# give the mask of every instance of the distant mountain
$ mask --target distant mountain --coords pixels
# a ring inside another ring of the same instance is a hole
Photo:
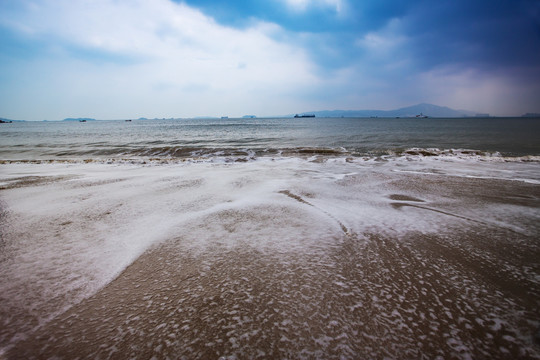
[[[443,107],[435,105],[424,103],[392,111],[402,115],[395,115],[398,116],[415,116],[418,114],[422,113],[425,115],[432,117],[462,117],[475,116],[476,112],[465,110],[455,110],[448,107]]]
[[[423,103],[420,104],[393,110],[336,110],[314,111],[306,112],[304,113],[314,114],[318,117],[414,117],[417,115],[422,114],[431,117],[464,117],[475,116],[476,112],[465,110],[455,110],[448,107],[444,107]]]

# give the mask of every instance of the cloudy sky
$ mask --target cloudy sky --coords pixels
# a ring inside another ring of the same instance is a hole
[[[33,120],[87,117],[106,119],[149,117],[238,116],[249,114],[264,116],[329,109],[393,109],[423,102],[498,115],[520,115],[526,112],[540,112],[540,0],[228,0],[0,0],[0,117]]]

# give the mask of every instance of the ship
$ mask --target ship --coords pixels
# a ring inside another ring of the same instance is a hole
[[[424,113],[419,113],[421,114],[416,115],[416,118],[428,118],[428,116],[423,114]]]
[[[304,114],[298,115],[300,114],[295,114],[294,118],[313,118],[316,116],[313,114]]]

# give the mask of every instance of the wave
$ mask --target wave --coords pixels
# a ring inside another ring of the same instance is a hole
[[[217,148],[173,146],[134,147],[119,147],[93,150],[91,149],[71,151],[66,150],[45,154],[40,154],[32,158],[0,159],[0,164],[19,163],[130,163],[148,164],[196,162],[246,162],[264,159],[297,158],[312,161],[321,162],[340,159],[350,162],[383,161],[390,161],[398,159],[417,160],[430,159],[451,161],[453,160],[509,162],[540,162],[540,155],[524,155],[514,156],[507,154],[470,149],[411,148],[403,149],[380,149],[367,151],[363,149],[353,149],[322,147],[302,147],[254,149],[246,148]]]

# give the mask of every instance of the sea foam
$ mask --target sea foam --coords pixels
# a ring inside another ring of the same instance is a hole
[[[537,167],[529,163],[497,163],[459,160],[445,161],[432,156],[412,160],[405,156],[383,161],[368,162],[333,158],[322,162],[307,158],[266,158],[243,163],[188,162],[171,164],[103,164],[97,163],[3,164],[0,177],[3,223],[0,276],[0,301],[7,312],[2,315],[4,324],[15,331],[3,331],[1,345],[15,344],[32,331],[46,324],[105,287],[143,254],[164,244],[174,243],[175,250],[191,256],[212,253],[214,258],[205,255],[201,269],[207,275],[220,256],[210,249],[246,249],[278,259],[288,269],[297,257],[313,259],[304,271],[315,268],[329,273],[337,266],[332,253],[346,242],[371,242],[374,234],[402,241],[416,234],[451,238],[454,231],[465,223],[481,227],[498,228],[528,237],[538,235],[536,197],[526,197],[493,203],[487,194],[477,194],[468,202],[463,185],[473,177],[504,189],[506,183],[516,181],[534,186],[540,178]],[[337,277],[332,286],[345,296],[352,294],[349,283]],[[398,294],[393,291],[382,291],[369,300],[375,308],[380,301]],[[242,338],[256,335],[233,333],[240,337],[230,337],[231,348],[235,350]],[[399,327],[404,313],[388,314],[388,321]],[[334,339],[321,337],[314,340],[324,349]],[[240,328],[251,320],[231,314]],[[350,334],[336,331],[344,347]],[[339,327],[341,319],[328,319],[329,328]],[[527,278],[538,283],[537,274],[529,268]],[[448,338],[449,345],[460,351],[460,342]],[[246,290],[244,301],[254,301],[253,292]],[[294,294],[283,287],[281,301]],[[291,324],[285,317],[278,327],[290,328]],[[450,186],[441,190],[438,184],[442,180]],[[353,310],[364,305],[351,303]],[[284,345],[293,339],[283,338]],[[230,278],[234,283],[243,279]]]

